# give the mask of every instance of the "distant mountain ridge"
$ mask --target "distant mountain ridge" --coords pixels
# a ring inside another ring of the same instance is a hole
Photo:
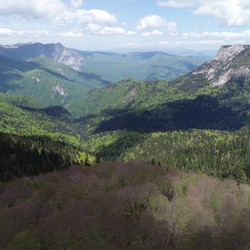
[[[203,57],[188,56],[184,57],[160,52],[137,52],[126,54],[120,54],[104,52],[99,52],[81,51],[64,47],[61,43],[52,44],[30,43],[25,44],[18,44],[11,46],[0,46],[0,91],[6,93],[14,95],[28,96],[33,98],[45,105],[62,105],[66,107],[85,95],[90,91],[127,79],[132,78],[139,80],[160,80],[171,79],[196,69],[207,58]]]
[[[165,80],[172,79],[196,69],[200,65],[209,59],[211,57],[205,56],[181,56],[164,52],[157,51],[135,52],[123,54],[108,52],[92,51],[94,52],[86,51],[82,51],[81,53],[85,59],[85,64],[83,68],[83,72],[95,73],[101,76],[105,79],[114,83],[130,78],[140,81],[147,80]]]
[[[14,59],[22,60],[26,60],[32,58],[41,57],[45,57],[53,61],[64,64],[80,72],[84,64],[84,57],[79,53],[78,53],[72,49],[66,48],[60,43],[53,44],[31,43],[26,44],[18,44],[11,46],[0,46],[0,55]]]
[[[48,44],[36,43],[23,43],[25,44],[5,45],[0,45],[0,56],[6,57],[19,60],[29,60],[34,58],[43,57],[49,60],[60,63],[70,67],[75,70],[81,72],[97,74],[101,76],[105,76],[107,81],[116,82],[132,77],[138,80],[144,80],[169,79],[180,75],[194,69],[207,59],[209,57],[198,55],[194,56],[190,55],[186,56],[181,56],[164,52],[156,51],[138,52],[134,52],[123,54],[109,52],[93,51],[82,51],[65,47],[60,43],[52,43]],[[106,73],[109,69],[113,71],[108,74]]]

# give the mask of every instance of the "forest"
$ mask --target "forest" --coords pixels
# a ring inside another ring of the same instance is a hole
[[[4,181],[8,181],[16,177],[36,175],[40,173],[44,173],[52,171],[57,170],[63,169],[71,165],[75,164],[79,164],[83,162],[86,158],[86,154],[79,150],[81,149],[66,144],[62,142],[57,142],[47,137],[38,137],[33,136],[27,137],[3,133],[0,133],[0,160],[1,164],[0,169],[0,180]]]
[[[248,107],[243,110],[234,110],[230,107],[220,104],[218,98],[206,95],[200,95],[192,100],[181,100],[170,102],[160,105],[153,109],[146,109],[135,111],[117,110],[117,114],[114,114],[111,119],[107,119],[100,123],[96,131],[97,132],[110,131],[124,129],[134,131],[150,132],[157,131],[169,131],[189,129],[205,129],[228,130],[237,130],[245,126],[248,122],[248,117],[247,113]]]
[[[129,161],[128,163],[116,162],[104,162],[90,167],[74,166],[64,170],[31,177],[23,177],[5,184],[1,183],[0,196],[0,248],[9,250],[68,249],[92,249],[121,250],[180,249],[228,249],[248,249],[250,245],[250,229],[249,225],[250,207],[249,201],[250,191],[249,185],[227,178],[223,180],[202,174],[186,173],[176,168],[169,169],[143,161]]]
[[[218,63],[218,58],[205,63],[195,71],[171,80],[154,79],[153,75],[143,81],[135,80],[131,78],[112,84],[101,76],[92,72],[81,72],[55,61],[51,61],[42,56],[27,59],[26,65],[13,59],[2,60],[3,70],[3,83],[0,89],[0,119],[0,249],[15,250],[48,250],[52,249],[77,250],[166,250],[197,250],[204,249],[219,250],[250,249],[250,226],[249,222],[250,210],[250,90],[248,71],[242,73],[240,67],[249,67],[248,54],[244,55],[242,63],[240,52],[235,63],[230,62],[232,77],[226,84],[216,86],[212,83],[228,72],[228,64],[223,61]],[[158,57],[158,53],[129,55],[144,60],[149,56]],[[96,58],[107,57],[107,55],[93,52],[85,55]],[[206,76],[216,71],[213,81]],[[8,77],[17,77],[17,81],[8,82]],[[67,50],[72,52],[76,60],[76,51]],[[61,45],[51,47],[64,49]],[[98,82],[102,78],[102,89]],[[12,65],[13,60],[17,63]]]
[[[167,168],[171,168],[176,167],[184,171],[202,173],[220,178],[230,177],[242,182],[249,182],[250,178],[250,133],[249,129],[244,128],[238,131],[230,131],[198,130],[197,129],[168,132],[143,133],[118,131],[110,133],[97,134],[83,145],[87,148],[94,154],[98,154],[105,160],[120,160],[124,161],[140,159],[149,161]]]

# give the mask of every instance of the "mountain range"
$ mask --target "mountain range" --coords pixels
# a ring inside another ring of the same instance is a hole
[[[249,45],[223,46],[215,57],[194,68],[185,62],[187,73],[181,75],[178,66],[178,57],[156,52],[136,53],[124,55],[99,52],[82,52],[65,48],[61,44],[44,45],[36,43],[0,48],[0,231],[0,249],[16,249],[135,249],[248,249],[250,232],[249,224],[250,206],[249,196],[250,192],[250,80]],[[169,74],[164,64],[168,60],[179,75],[172,79],[161,79],[158,74]],[[130,69],[128,74],[146,77],[134,79],[127,75],[125,79],[113,82],[125,73],[124,68]],[[147,78],[152,72],[156,76]],[[153,63],[154,67],[147,67]]]
[[[14,95],[30,96],[40,102],[46,105],[62,105],[66,107],[88,93],[91,90],[109,85],[118,81],[132,77],[139,80],[144,79],[168,79],[185,73],[195,68],[208,58],[200,56],[182,56],[172,55],[160,52],[154,52],[123,54],[100,52],[94,52],[82,51],[66,48],[61,43],[53,44],[29,43],[31,44],[19,44],[11,46],[0,46],[0,72],[1,82],[0,91],[6,93]]]
[[[59,141],[75,147],[83,147],[90,155],[99,154],[106,159],[115,159],[123,156],[127,159],[126,152],[138,142],[141,148],[151,136],[150,133],[172,133],[173,131],[200,130],[238,131],[249,126],[250,122],[249,112],[250,108],[249,59],[250,46],[246,45],[223,46],[216,56],[190,72],[174,79],[164,80],[146,80],[142,81],[131,78],[114,83],[108,82],[99,76],[95,88],[91,77],[96,74],[82,72],[88,62],[88,57],[97,57],[97,52],[81,52],[83,60],[74,54],[79,51],[63,48],[61,44],[49,45],[37,45],[33,45],[26,56],[23,48],[20,53],[19,49],[31,45],[20,45],[13,47],[2,48],[1,66],[1,96],[1,132],[26,136],[46,136],[53,140]],[[68,51],[72,52],[72,58],[78,58],[77,62],[81,62],[81,70],[72,69],[72,65],[65,65],[59,55],[50,54],[47,46],[53,51]],[[153,52],[135,53],[123,57],[136,57],[143,61],[154,60],[159,57],[164,61],[165,54]],[[98,58],[121,57],[120,55],[98,52]],[[90,80],[86,86],[84,77],[88,74]],[[171,59],[176,60],[175,55]],[[102,84],[98,81],[102,79]]]
[[[73,114],[79,117],[99,112],[103,110],[119,108],[119,109],[132,110],[154,109],[156,107],[171,102],[182,100],[191,100],[201,95],[208,95],[219,99],[221,103],[228,105],[232,105],[234,110],[242,106],[249,106],[249,49],[250,47],[246,45],[236,45],[234,46],[226,46],[222,47],[214,58],[198,67],[197,69],[187,74],[171,80],[165,81],[160,80],[156,81],[138,81],[131,79],[107,86],[107,87],[91,91],[87,95],[73,103],[68,107]]]
[[[83,73],[90,58],[95,58],[96,64],[109,65],[115,63],[114,58],[125,58],[123,64],[130,57],[140,58],[141,61],[156,60],[164,62],[166,54],[158,52],[133,53],[126,55],[122,55],[100,52],[80,52],[76,50],[64,48],[61,44],[23,44],[10,47],[0,47],[1,80],[0,91],[9,95],[26,96],[33,98],[45,107],[49,105],[62,105],[67,108],[74,117],[78,119],[82,117],[85,122],[85,116],[99,116],[107,122],[107,118],[119,114],[115,120],[123,120],[122,115],[132,115],[132,121],[136,116],[143,117],[147,116],[158,117],[168,117],[170,121],[163,120],[159,123],[166,124],[173,123],[171,119],[175,119],[176,113],[181,110],[186,112],[184,106],[189,107],[199,113],[200,102],[206,102],[207,108],[212,105],[222,113],[226,110],[234,117],[240,116],[238,127],[248,122],[249,94],[250,64],[249,60],[250,46],[246,45],[222,46],[215,57],[201,65],[196,69],[175,79],[165,80],[147,80],[141,81],[131,78],[112,84],[93,73]],[[178,114],[179,119],[184,119],[183,113]],[[105,64],[103,60],[107,60],[107,55],[110,60]],[[176,61],[176,56],[172,56],[172,61]],[[103,59],[96,60],[97,56]]]

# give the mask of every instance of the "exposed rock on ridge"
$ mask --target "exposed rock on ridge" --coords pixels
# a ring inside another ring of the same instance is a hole
[[[237,44],[239,45],[235,45],[231,46],[230,45],[222,46],[219,50],[219,51],[214,59],[215,60],[223,62],[229,62],[236,56],[245,49],[245,47],[246,45]]]
[[[6,57],[14,59],[23,60],[42,56],[47,58],[53,61],[61,63],[66,65],[74,69],[74,70],[81,71],[81,69],[84,65],[85,60],[83,56],[75,50],[67,48],[65,48],[62,44],[58,43],[54,44],[29,43],[27,44],[18,44],[11,46],[0,46],[0,55]]]
[[[55,48],[54,53],[52,53],[52,59],[57,62],[62,63],[78,71],[80,71],[82,66],[84,65],[84,57],[82,56],[78,53],[70,49],[65,48],[65,47],[60,44],[55,44],[57,45]]]
[[[195,71],[191,74],[195,75],[199,75],[207,81],[211,82],[212,86],[218,86],[223,85],[229,82],[235,81],[239,81],[245,84],[250,83],[250,45],[243,45],[239,44],[237,45],[232,45],[222,46],[219,51],[215,58],[206,63],[201,66]]]

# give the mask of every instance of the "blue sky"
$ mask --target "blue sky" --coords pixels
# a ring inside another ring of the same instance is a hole
[[[224,44],[250,43],[250,0],[244,0],[131,0],[36,0],[0,0],[0,44],[10,44],[32,42],[54,43],[61,42],[66,46],[83,50],[110,50],[114,49],[153,50],[167,50],[178,47],[197,50],[217,49]]]

